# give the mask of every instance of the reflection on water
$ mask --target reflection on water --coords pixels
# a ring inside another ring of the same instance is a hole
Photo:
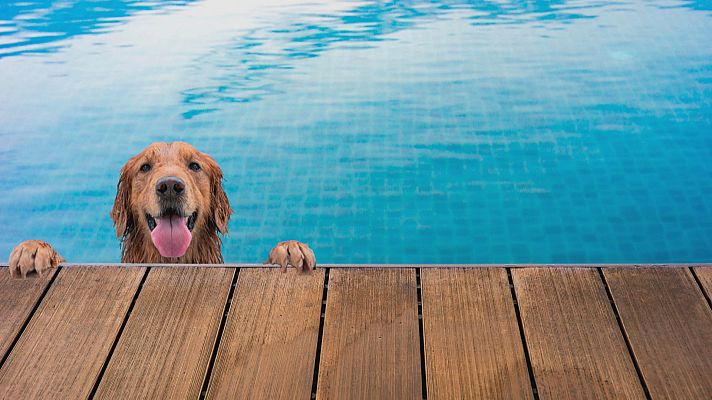
[[[78,35],[106,33],[111,30],[114,25],[127,21],[130,16],[143,11],[160,11],[186,5],[194,0],[147,1],[143,0],[110,0],[90,1],[24,0],[22,1],[4,1],[0,7],[0,58],[34,52],[47,52],[56,50],[66,45],[66,40]]]
[[[119,256],[109,217],[118,170],[126,159],[154,140],[187,140],[214,156],[225,170],[227,192],[236,211],[224,246],[227,261],[258,261],[276,241],[295,237],[311,244],[322,262],[637,262],[712,261],[712,87],[712,16],[707,2],[686,0],[338,1],[243,0],[161,1],[75,1],[11,1],[0,4],[0,147],[6,170],[0,183],[0,211],[6,227],[0,233],[0,260],[20,239],[46,238],[71,261],[117,261]]]
[[[673,4],[672,7],[676,7],[689,8],[693,10],[702,11],[712,11],[712,2],[704,0],[684,0],[679,4]],[[665,4],[661,7],[671,7],[671,4]]]
[[[239,34],[233,42],[202,55],[196,62],[196,74],[218,74],[212,79],[216,84],[184,90],[184,103],[191,108],[182,115],[187,118],[218,110],[220,103],[237,103],[259,100],[262,96],[280,92],[279,83],[273,76],[273,72],[293,68],[293,64],[301,59],[315,57],[324,51],[342,46],[349,46],[353,49],[371,48],[374,42],[389,40],[388,36],[401,30],[415,28],[417,24],[449,19],[448,14],[456,13],[466,15],[473,25],[522,24],[536,22],[554,29],[561,25],[583,18],[596,18],[592,11],[611,2],[588,2],[584,4],[566,4],[564,0],[554,1],[517,1],[507,2],[485,1],[466,2],[460,1],[401,1],[369,2],[335,13],[323,13],[299,15],[299,7],[268,15],[270,20],[261,21],[264,25]]]

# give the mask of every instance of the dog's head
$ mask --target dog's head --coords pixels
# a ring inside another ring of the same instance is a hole
[[[118,238],[127,238],[131,235],[149,236],[162,257],[176,258],[184,256],[195,236],[219,233],[226,234],[228,223],[232,210],[222,186],[222,172],[215,160],[186,143],[180,142],[171,143],[154,143],[129,160],[121,170],[115,201],[111,214]]]

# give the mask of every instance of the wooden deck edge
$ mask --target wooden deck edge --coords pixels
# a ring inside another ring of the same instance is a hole
[[[666,263],[656,264],[634,263],[625,263],[615,264],[607,263],[593,264],[589,263],[573,264],[417,264],[318,264],[316,268],[538,268],[542,267],[561,268],[658,268],[662,267],[685,268],[712,267],[712,263]],[[64,263],[60,265],[65,268],[80,267],[149,267],[153,268],[180,267],[188,266],[206,268],[280,268],[277,266],[248,263],[204,264],[154,264],[132,263]],[[8,267],[7,263],[0,263],[0,267]]]

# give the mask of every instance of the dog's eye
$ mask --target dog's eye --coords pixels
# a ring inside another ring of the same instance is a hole
[[[142,172],[146,172],[150,171],[151,167],[151,165],[147,163],[145,163],[140,167],[140,171]]]
[[[199,164],[195,162],[190,162],[188,166],[192,171],[199,171],[201,168]]]

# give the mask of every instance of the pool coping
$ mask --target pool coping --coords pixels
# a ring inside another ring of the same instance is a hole
[[[545,267],[556,268],[655,268],[666,267],[679,268],[712,267],[712,263],[602,263],[598,264],[590,263],[573,263],[559,264],[555,263],[537,264],[442,264],[414,263],[412,264],[318,264],[316,268],[541,268]],[[279,268],[279,266],[254,263],[197,264],[176,264],[154,263],[63,263],[59,266],[64,268],[85,267],[156,267],[160,268],[181,267],[220,268]],[[0,267],[7,267],[8,263],[0,263]]]

